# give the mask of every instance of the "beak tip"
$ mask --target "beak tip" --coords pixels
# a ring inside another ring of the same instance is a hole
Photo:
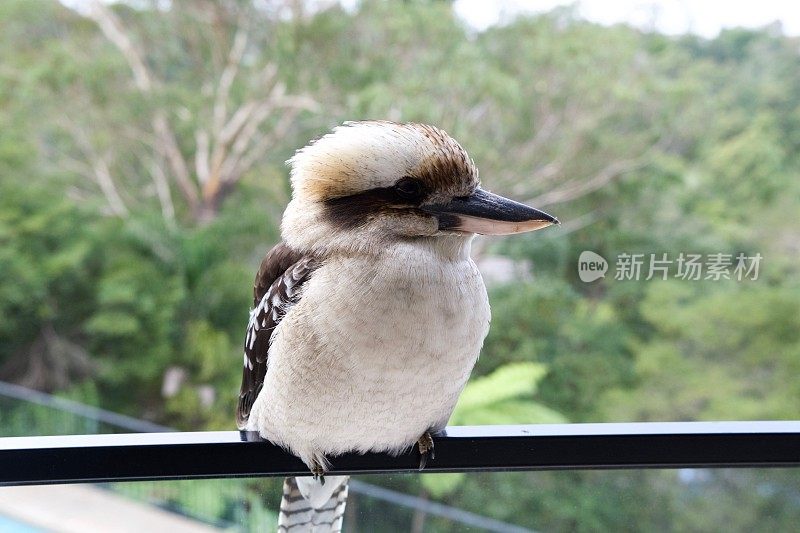
[[[547,213],[539,212],[539,218],[537,219],[546,222],[546,225],[542,227],[557,226],[561,224],[560,220],[556,217]]]
[[[437,217],[439,222],[439,230],[453,230],[465,233],[474,233],[486,235],[507,235],[532,231],[555,225],[560,225],[558,218],[540,210],[478,188],[470,196],[451,199],[447,204],[439,204],[424,206],[422,210]]]

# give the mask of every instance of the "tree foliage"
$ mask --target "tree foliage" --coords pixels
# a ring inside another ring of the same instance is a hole
[[[12,0],[0,5],[0,377],[185,429],[231,429],[252,276],[265,250],[278,240],[280,214],[289,194],[285,162],[294,149],[343,120],[374,118],[433,122],[456,136],[475,159],[486,187],[553,211],[564,223],[545,232],[475,243],[476,257],[505,256],[526,270],[522,280],[490,286],[494,322],[474,375],[453,417],[455,423],[798,418],[800,332],[800,221],[800,43],[775,28],[726,30],[716,39],[665,36],[620,25],[606,28],[580,20],[573,7],[516,19],[477,34],[458,20],[448,2],[392,2],[365,0],[353,8],[267,1],[92,3],[90,12],[75,12],[52,0]],[[757,481],[717,472],[718,486],[682,480],[672,473],[574,474],[523,475],[399,481],[395,485],[532,527],[547,530],[712,529],[725,510],[740,518],[743,529],[791,524],[798,511],[788,496],[798,483],[786,475],[772,494],[743,490]],[[630,281],[613,279],[614,260],[620,253],[669,254],[674,259],[679,253],[763,255],[758,280],[683,280],[674,278]],[[586,249],[607,257],[612,270],[595,283],[582,283],[577,276],[577,257]],[[449,527],[430,520],[433,531]]]

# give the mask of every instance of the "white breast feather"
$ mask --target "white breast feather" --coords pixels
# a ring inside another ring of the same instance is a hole
[[[325,465],[325,457],[352,451],[387,451],[395,454],[409,449],[425,431],[444,427],[476,361],[489,325],[490,314],[485,287],[475,264],[468,258],[469,242],[464,241],[464,249],[456,260],[444,258],[435,248],[397,244],[378,258],[334,258],[318,269],[304,287],[301,301],[290,309],[274,333],[264,386],[251,411],[248,429],[259,431],[264,437],[289,449],[310,465],[314,459]]]

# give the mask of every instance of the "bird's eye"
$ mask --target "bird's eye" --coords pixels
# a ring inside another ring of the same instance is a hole
[[[396,183],[394,188],[400,197],[406,200],[414,200],[419,199],[422,194],[423,190],[422,184],[416,179],[409,177],[403,177]]]

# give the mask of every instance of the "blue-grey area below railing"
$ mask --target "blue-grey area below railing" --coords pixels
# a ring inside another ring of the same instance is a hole
[[[800,467],[800,421],[765,421],[760,422],[613,423],[609,424],[557,424],[497,426],[451,427],[434,438],[436,458],[428,461],[425,472],[448,472],[534,470],[723,467]],[[303,475],[309,472],[302,462],[273,444],[239,432],[223,431],[51,436],[0,438],[0,485],[175,479]],[[417,471],[419,459],[415,452],[394,457],[384,454],[349,454],[331,458],[332,474],[373,474]]]

